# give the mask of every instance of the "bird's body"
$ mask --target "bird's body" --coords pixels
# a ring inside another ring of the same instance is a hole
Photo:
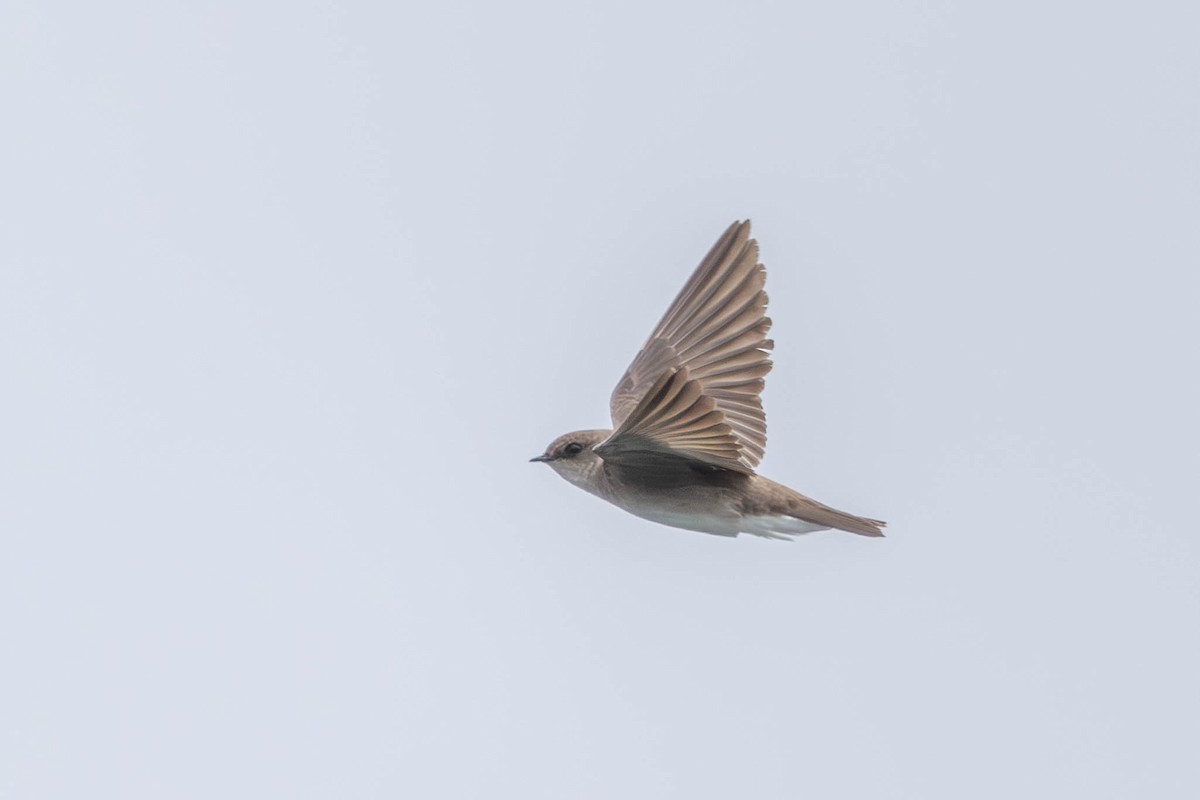
[[[771,363],[766,353],[773,345],[765,336],[771,321],[765,317],[766,295],[762,288],[765,277],[747,222],[733,224],[694,273],[615,389],[611,404],[616,430],[582,430],[558,437],[536,461],[546,462],[568,481],[637,516],[669,526],[727,536],[745,533],[778,539],[831,527],[867,536],[882,536],[882,522],[852,515],[819,503],[753,472],[765,448],[765,420],[759,396]]]

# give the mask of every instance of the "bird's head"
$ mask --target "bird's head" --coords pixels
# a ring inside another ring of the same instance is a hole
[[[545,462],[562,477],[575,484],[586,483],[589,476],[603,462],[592,449],[611,435],[612,430],[585,430],[568,433],[558,437],[548,446],[543,454],[530,459],[531,462]]]

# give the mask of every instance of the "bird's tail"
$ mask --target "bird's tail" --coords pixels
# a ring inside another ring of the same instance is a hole
[[[785,497],[782,510],[789,516],[819,528],[832,528],[868,537],[884,537],[882,528],[886,526],[885,522],[855,515],[836,509],[813,500],[789,488],[773,482],[768,482],[777,490],[781,490]]]
[[[855,534],[871,537],[884,537],[883,529],[887,522],[853,515],[809,500],[814,508],[806,510],[799,518]]]

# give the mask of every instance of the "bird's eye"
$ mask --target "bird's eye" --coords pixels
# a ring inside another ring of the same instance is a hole
[[[579,443],[575,442],[571,442],[564,447],[563,452],[569,456],[574,456],[578,454],[583,450],[583,446]]]

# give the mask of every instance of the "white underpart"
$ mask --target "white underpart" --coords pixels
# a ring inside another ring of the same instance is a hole
[[[788,540],[793,536],[829,528],[784,515],[742,516],[722,516],[670,511],[645,507],[627,509],[639,516],[668,526],[727,536],[735,536],[739,533],[745,533],[766,538]]]
[[[737,536],[738,526],[736,520],[730,516],[719,516],[707,514],[671,511],[655,507],[626,507],[629,511],[644,518],[667,526],[727,536]]]
[[[828,526],[822,526],[793,517],[782,515],[765,515],[742,517],[739,524],[740,531],[746,533],[767,538],[788,540],[793,536],[823,530],[828,530]]]

